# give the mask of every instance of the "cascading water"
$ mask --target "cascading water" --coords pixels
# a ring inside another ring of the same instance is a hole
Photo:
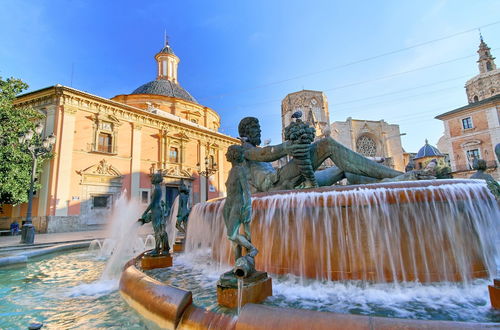
[[[492,276],[496,274],[497,245],[499,238],[500,211],[497,203],[489,192],[484,181],[472,180],[438,180],[381,184],[271,193],[253,196],[252,242],[258,247],[260,252],[256,259],[256,268],[276,274],[294,274],[300,277],[322,280],[359,280],[381,282],[418,281],[422,282],[451,281],[469,282],[472,278]],[[230,264],[230,243],[225,237],[225,227],[222,215],[224,200],[207,203],[201,203],[194,206],[189,217],[186,253],[211,248],[212,256],[221,264]]]
[[[179,196],[177,196],[174,200],[171,209],[168,221],[167,222],[167,233],[169,241],[169,246],[172,248],[176,240],[176,238],[178,231],[176,228],[176,225],[178,212]]]

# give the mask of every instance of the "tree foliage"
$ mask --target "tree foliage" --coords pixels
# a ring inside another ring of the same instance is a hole
[[[43,117],[40,113],[29,107],[18,107],[13,104],[18,94],[29,87],[28,85],[19,79],[11,78],[4,80],[0,76],[0,187],[0,207],[5,204],[16,204],[27,202],[31,175],[32,159],[29,153],[24,151],[18,140],[18,136],[35,127],[36,122]],[[40,170],[42,161],[40,159],[38,171]]]

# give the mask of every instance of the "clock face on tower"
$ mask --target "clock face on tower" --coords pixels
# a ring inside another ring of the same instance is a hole
[[[316,99],[312,99],[311,102],[312,105],[316,105],[317,103]]]

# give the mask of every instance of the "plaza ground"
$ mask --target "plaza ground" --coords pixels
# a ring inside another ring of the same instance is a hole
[[[98,230],[57,233],[43,233],[35,235],[35,244],[31,245],[28,245],[20,243],[21,235],[9,236],[0,236],[0,249],[15,248],[19,249],[26,248],[33,248],[56,244],[67,243],[72,242],[91,241],[95,239],[104,239],[111,236],[109,230],[103,229]],[[150,224],[145,224],[139,231],[139,236],[146,236],[149,234],[153,234],[153,230]]]

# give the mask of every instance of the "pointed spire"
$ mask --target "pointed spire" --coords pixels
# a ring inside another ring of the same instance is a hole
[[[492,55],[488,46],[484,41],[482,34],[480,32],[480,43],[479,48],[477,52],[479,55],[479,60],[477,61],[479,68],[480,74],[485,73],[496,69],[496,66],[494,60],[495,59]]]
[[[168,40],[168,36],[165,28],[164,33],[164,47],[170,46],[169,45]]]
[[[428,139],[425,139],[425,144],[428,145],[429,143],[428,144]]]

